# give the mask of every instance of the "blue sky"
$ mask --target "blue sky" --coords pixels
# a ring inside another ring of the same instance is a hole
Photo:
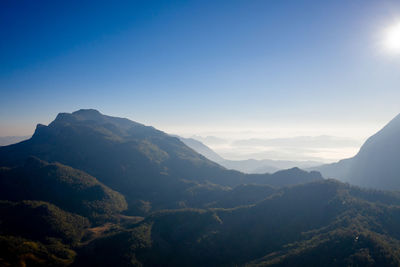
[[[364,138],[400,112],[400,56],[386,53],[382,48],[382,34],[386,28],[400,20],[400,2],[383,0],[281,1],[276,0],[178,1],[71,1],[7,1],[0,2],[0,136],[32,134],[37,123],[48,123],[60,112],[70,112],[82,108],[95,108],[106,114],[122,116],[172,132],[186,135],[199,133],[244,131],[265,132],[272,129],[275,135],[346,135]]]

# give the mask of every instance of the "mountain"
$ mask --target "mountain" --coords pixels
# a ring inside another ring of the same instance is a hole
[[[398,115],[376,134],[371,137],[365,142],[356,156],[352,158],[343,160],[336,163],[325,165],[311,169],[320,171],[326,177],[336,178],[355,185],[380,189],[391,190],[400,190],[400,166],[397,161],[400,157],[400,115]]]
[[[268,159],[260,160],[251,159],[243,160],[228,160],[223,158],[210,148],[201,142],[195,139],[191,138],[185,138],[177,136],[183,143],[208,159],[217,163],[228,169],[236,170],[245,173],[261,174],[266,173],[272,173],[281,170],[288,169],[296,167],[303,168],[308,168],[322,164],[320,162],[308,161],[295,161],[273,160]]]
[[[38,125],[34,134],[29,140],[0,148],[0,166],[15,168],[22,166],[28,157],[33,156],[41,160],[52,163],[56,162],[84,172],[95,178],[101,183],[124,196],[128,204],[127,214],[134,215],[145,215],[154,210],[178,208],[185,204],[188,190],[193,187],[193,183],[198,185],[211,183],[220,186],[233,187],[242,184],[254,183],[281,186],[306,182],[316,179],[323,179],[318,173],[297,172],[292,170],[278,174],[282,178],[282,182],[276,180],[277,175],[248,175],[232,170],[228,170],[214,162],[210,161],[187,146],[178,139],[154,128],[122,118],[106,116],[95,110],[81,110],[71,113],[60,113],[48,126]]]
[[[78,251],[76,266],[107,266],[112,263],[121,266],[342,266],[398,266],[400,262],[400,231],[398,225],[400,221],[400,196],[388,193],[364,190],[331,180],[327,180],[279,189],[265,199],[254,204],[227,209],[218,209],[198,210],[190,209],[156,212],[131,228],[96,240]],[[390,204],[385,204],[390,199]]]

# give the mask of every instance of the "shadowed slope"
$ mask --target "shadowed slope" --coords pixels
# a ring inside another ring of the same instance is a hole
[[[0,199],[16,201],[23,200],[40,200],[50,202],[68,211],[76,213],[97,220],[107,218],[113,214],[121,212],[128,207],[123,196],[107,187],[99,182],[93,177],[81,171],[59,164],[50,164],[35,158],[29,158],[23,166],[11,169],[6,168],[0,169]]]
[[[117,262],[122,266],[136,266],[132,263],[148,266],[239,266],[249,263],[253,265],[293,266],[297,264],[305,266],[344,266],[340,263],[359,265],[368,261],[376,263],[371,266],[397,266],[400,262],[397,255],[400,250],[400,232],[396,226],[400,221],[400,206],[385,205],[380,201],[388,199],[385,192],[363,192],[364,197],[375,201],[370,201],[360,198],[360,189],[333,181],[322,181],[282,189],[268,198],[256,204],[232,209],[187,210],[158,212],[148,217],[136,227],[96,241],[80,251],[77,263],[88,263],[96,255],[102,255],[100,251],[123,244],[111,257],[113,262]],[[102,266],[103,256],[95,259],[94,266]],[[400,198],[392,195],[395,204]]]

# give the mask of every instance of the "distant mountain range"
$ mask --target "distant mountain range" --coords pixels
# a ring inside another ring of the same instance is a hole
[[[335,178],[348,183],[365,187],[388,190],[400,190],[400,166],[399,162],[400,156],[400,115],[398,115],[377,133],[368,139],[363,145],[357,155],[352,158],[342,160],[336,163],[310,168],[310,169],[319,171],[326,177]]]
[[[32,138],[13,145],[0,147],[0,266],[400,266],[400,193],[363,189],[336,181],[323,179],[318,171],[309,172],[296,168],[282,170],[272,174],[249,174],[227,169],[201,155],[178,139],[154,128],[125,119],[107,116],[95,110],[80,110],[73,113],[60,113],[49,126],[38,125]],[[394,121],[367,143],[365,150],[397,157],[395,142],[398,122]],[[394,148],[389,150],[387,140]]]
[[[237,161],[252,159],[258,160],[269,159],[274,159],[278,161],[291,161],[300,164],[307,161],[314,165],[314,161],[318,165],[326,164],[328,161],[332,163],[339,154],[351,156],[355,154],[362,144],[361,140],[358,138],[342,137],[330,135],[299,135],[288,137],[284,134],[274,138],[270,136],[278,133],[269,132],[248,131],[244,132],[216,132],[212,134],[220,136],[208,135],[212,133],[203,133],[203,136],[195,135],[189,137],[201,142],[212,149],[225,159]],[[275,166],[276,162],[272,162],[266,165]],[[260,162],[261,166],[266,163]],[[279,164],[277,167],[282,168]],[[285,163],[285,167],[289,166]]]
[[[311,161],[295,161],[273,160],[268,159],[260,160],[251,159],[243,160],[228,160],[223,158],[210,148],[201,142],[197,140],[192,138],[188,138],[178,137],[182,142],[207,158],[225,167],[225,168],[240,171],[246,173],[262,174],[263,173],[271,173],[275,172],[279,170],[287,169],[296,167],[305,169],[321,165],[321,162]]]

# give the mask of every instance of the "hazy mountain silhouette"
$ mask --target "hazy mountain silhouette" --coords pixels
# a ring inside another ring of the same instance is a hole
[[[177,137],[186,145],[207,158],[212,161],[219,163],[225,160],[224,158],[223,158],[210,148],[201,142],[192,138],[184,138],[179,136],[175,136]]]
[[[228,169],[236,170],[241,172],[248,173],[259,174],[268,173],[272,173],[281,170],[288,169],[296,167],[303,168],[309,168],[315,166],[322,164],[320,162],[310,161],[296,161],[274,160],[267,159],[259,160],[252,159],[242,160],[228,160],[223,158],[210,148],[201,142],[197,140],[192,138],[188,138],[178,137],[181,141],[194,150],[209,159],[219,164]]]
[[[380,189],[393,190],[400,190],[400,166],[399,162],[400,154],[400,115],[398,115],[376,134],[372,136],[365,142],[356,156],[352,158],[343,160],[336,163],[320,166],[312,169],[320,171],[326,177],[336,178],[349,183],[362,186]]]

